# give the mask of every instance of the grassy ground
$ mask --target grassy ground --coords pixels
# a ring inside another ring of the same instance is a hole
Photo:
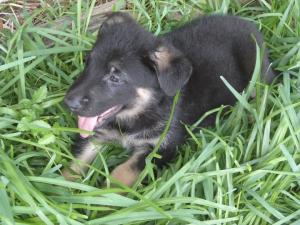
[[[267,86],[256,81],[259,75],[256,71],[250,86],[242,95],[232,90],[239,102],[224,114],[223,106],[217,110],[218,116],[214,127],[197,131],[188,126],[190,137],[186,144],[180,147],[176,160],[166,168],[159,170],[149,165],[142,174],[143,182],[137,184],[131,189],[119,186],[112,188],[105,181],[111,169],[126,158],[127,152],[117,146],[107,146],[102,149],[90,169],[87,176],[75,182],[66,182],[60,172],[63,165],[67,165],[72,158],[69,151],[73,136],[77,132],[75,120],[63,106],[61,101],[67,88],[82,69],[85,50],[90,49],[95,38],[95,34],[86,32],[90,13],[95,1],[69,1],[67,7],[61,7],[58,2],[25,13],[24,19],[21,23],[11,15],[15,31],[0,30],[0,106],[0,221],[4,224],[148,224],[250,224],[262,225],[267,224],[300,224],[300,89],[300,37],[300,4],[298,0],[285,0],[259,1],[255,4],[241,5],[236,1],[221,0],[213,1],[178,0],[166,1],[144,1],[132,0],[127,6],[134,14],[140,23],[157,34],[167,31],[189,20],[198,13],[228,13],[244,17],[256,23],[264,34],[273,65],[280,73],[277,84]],[[38,20],[52,21],[68,14],[72,19],[72,25],[61,29],[47,28],[40,28],[34,25]],[[253,99],[249,99],[249,93],[255,88],[258,95]],[[83,20],[79,19],[83,13],[87,13]],[[0,11],[8,8],[0,5]],[[119,195],[120,190],[128,195]]]

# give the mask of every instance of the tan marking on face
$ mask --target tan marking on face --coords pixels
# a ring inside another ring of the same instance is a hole
[[[128,120],[133,119],[141,113],[143,112],[147,105],[151,102],[152,98],[153,98],[152,93],[149,89],[143,88],[136,88],[137,96],[132,108],[126,109],[122,111],[116,116],[118,120],[119,119],[124,120]]]
[[[137,169],[134,169],[134,165],[137,161],[137,158],[139,154],[135,154],[124,163],[118,166],[112,171],[111,176],[123,184],[130,187],[131,186],[132,186],[137,179],[140,173],[141,172]]]

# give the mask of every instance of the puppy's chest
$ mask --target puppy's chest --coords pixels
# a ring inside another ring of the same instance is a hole
[[[140,131],[134,132],[123,132],[117,129],[98,129],[95,135],[93,136],[101,142],[110,143],[117,143],[121,144],[124,148],[131,149],[133,150],[137,148],[141,148],[151,146],[155,146],[158,142],[160,133],[152,129],[144,129]]]

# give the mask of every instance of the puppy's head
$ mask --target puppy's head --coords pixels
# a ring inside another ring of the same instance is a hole
[[[91,52],[86,58],[85,68],[79,78],[76,80],[67,93],[64,100],[67,106],[79,116],[79,127],[86,130],[91,130],[117,115],[122,119],[127,119],[143,112],[151,103],[155,102],[155,96],[160,95],[164,95],[173,96],[188,80],[191,74],[192,68],[187,59],[183,56],[181,52],[165,41],[159,41],[150,33],[146,31],[140,26],[129,16],[123,13],[112,13],[103,24],[101,28],[96,42]]]

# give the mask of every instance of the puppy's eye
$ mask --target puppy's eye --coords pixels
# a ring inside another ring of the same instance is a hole
[[[120,77],[122,76],[122,72],[115,66],[111,66],[109,69],[109,73],[107,77],[108,77],[108,81],[115,84],[120,84],[124,83],[124,80]]]
[[[114,66],[113,65],[110,69],[110,74],[115,74],[121,72]]]
[[[110,81],[115,83],[119,83],[120,81],[120,80],[117,76],[111,75],[109,78]]]

